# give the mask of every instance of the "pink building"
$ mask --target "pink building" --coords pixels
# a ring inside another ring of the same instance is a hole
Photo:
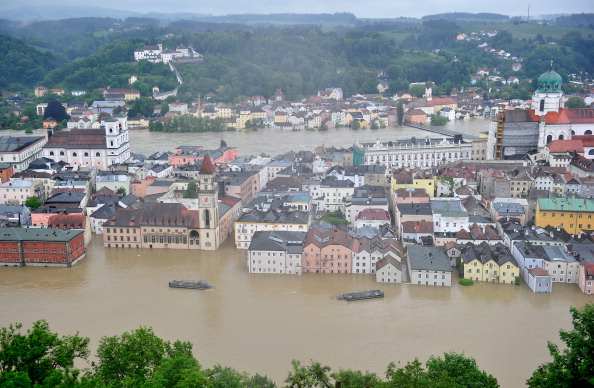
[[[401,203],[430,203],[430,198],[425,189],[421,188],[400,188],[394,191],[394,203],[398,204]]]
[[[348,234],[345,230],[334,228],[327,230],[312,229],[308,230],[302,257],[302,272],[325,273],[352,273],[352,256],[357,244],[355,239]]]
[[[222,147],[216,150],[203,150],[201,146],[197,147],[180,147],[174,150],[174,154],[169,156],[169,164],[175,167],[192,163],[202,161],[207,153],[211,158],[214,164],[222,164],[227,163],[237,158],[237,148]]]
[[[581,291],[586,294],[594,294],[594,263],[585,263],[587,264],[580,265],[578,275],[578,285]]]

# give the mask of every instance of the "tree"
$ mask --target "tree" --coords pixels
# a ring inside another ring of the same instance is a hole
[[[352,129],[357,130],[361,128],[361,124],[359,120],[353,120],[351,124]]]
[[[403,123],[404,112],[403,109],[403,105],[402,101],[398,101],[397,110],[397,116],[398,124],[400,127]]]
[[[445,117],[442,116],[438,114],[436,114],[431,117],[430,124],[436,126],[442,126],[446,124],[449,120]]]
[[[51,332],[46,321],[41,320],[34,323],[31,329],[27,330],[26,334],[21,333],[22,324],[12,324],[7,328],[0,329],[0,387],[26,387],[35,385],[44,386],[60,386],[64,381],[76,379],[78,372],[74,367],[75,358],[86,359],[89,354],[88,344],[89,338],[78,337],[78,333],[72,336],[59,337],[56,333]]]
[[[24,204],[32,211],[40,207],[43,203],[43,202],[39,200],[40,199],[34,196],[30,196],[25,200]]]
[[[123,187],[119,187],[116,191],[117,194],[123,196],[127,195],[126,194],[126,189]]]
[[[197,198],[198,196],[197,190],[197,186],[195,182],[194,181],[190,181],[188,184],[186,189],[184,193],[183,194],[183,198]]]
[[[178,364],[188,365],[193,357],[191,343],[177,341],[172,344],[156,336],[152,329],[142,327],[131,332],[125,332],[121,336],[103,337],[100,341],[97,352],[98,363],[93,363],[95,375],[100,381],[112,386],[126,386],[130,387],[147,386],[156,386],[147,383],[158,379],[173,380],[179,380],[184,377],[179,374],[186,369]],[[191,369],[199,371],[199,367],[196,363]]]
[[[58,100],[53,100],[48,103],[44,113],[44,118],[53,117],[56,121],[60,122],[64,120],[68,120],[70,117],[66,112],[65,108]]]
[[[565,108],[586,108],[587,106],[585,103],[584,99],[580,97],[570,97],[565,103]]]
[[[226,147],[227,147],[227,144],[225,140],[223,139],[221,139],[220,142],[220,146],[221,148]]]
[[[444,358],[431,356],[426,363],[427,369],[427,374],[430,380],[435,384],[439,383],[439,385],[444,386],[476,388],[495,388],[499,386],[496,378],[479,369],[474,358],[465,357],[463,354],[453,353],[445,353]]]
[[[330,388],[334,386],[330,381],[330,377],[328,374],[332,368],[323,365],[318,362],[312,361],[310,365],[306,366],[303,366],[300,361],[292,360],[292,366],[293,370],[289,372],[289,374],[285,381],[285,382],[289,388],[311,388],[315,387]]]
[[[565,343],[565,349],[560,352],[558,346],[549,341],[548,346],[549,352],[553,358],[553,361],[540,365],[526,382],[529,387],[589,387],[594,386],[594,304],[588,303],[581,309],[570,307],[573,328],[571,331],[559,330],[560,339]]]
[[[419,98],[424,96],[425,92],[425,87],[421,85],[412,85],[409,89],[409,93],[414,96],[419,97]]]

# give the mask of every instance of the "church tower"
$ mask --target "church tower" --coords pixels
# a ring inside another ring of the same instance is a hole
[[[552,69],[552,61],[551,63],[551,69],[540,76],[537,81],[538,85],[538,88],[535,92],[532,98],[532,108],[537,116],[544,116],[550,112],[558,112],[562,107],[563,93],[561,89],[562,82],[562,77]]]
[[[200,217],[200,242],[202,250],[216,250],[220,244],[219,227],[218,196],[218,184],[216,181],[216,171],[209,155],[207,153],[204,158],[199,172],[197,185]]]

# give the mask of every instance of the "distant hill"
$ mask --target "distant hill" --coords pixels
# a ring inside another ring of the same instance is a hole
[[[594,27],[594,13],[583,13],[579,14],[574,14],[567,16],[563,16],[556,18],[556,24],[562,26],[571,27],[575,27],[593,29]]]
[[[477,13],[455,12],[449,13],[443,13],[423,16],[421,20],[436,20],[440,19],[462,23],[484,22],[485,23],[504,23],[509,22],[510,18],[508,15],[499,14],[493,13]]]

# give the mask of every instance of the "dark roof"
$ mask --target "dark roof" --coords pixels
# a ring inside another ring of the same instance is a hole
[[[0,152],[17,152],[23,150],[37,141],[44,138],[41,136],[34,137],[10,136],[0,136]]]
[[[202,164],[199,173],[205,175],[211,175],[215,173],[216,171],[209,154],[206,154],[202,162]]]

